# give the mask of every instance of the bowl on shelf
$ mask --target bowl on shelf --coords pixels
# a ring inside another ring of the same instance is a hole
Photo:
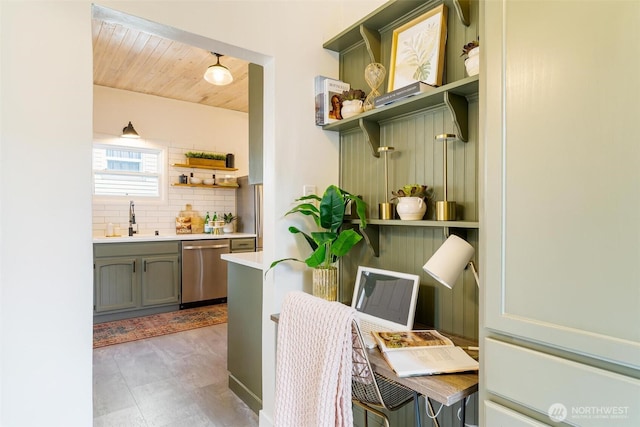
[[[208,185],[213,185],[215,181],[213,178],[208,178],[203,180],[203,184]]]
[[[191,184],[201,184],[203,179],[195,177],[190,177],[189,180]]]

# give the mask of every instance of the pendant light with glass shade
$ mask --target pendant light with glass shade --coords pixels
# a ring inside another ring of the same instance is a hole
[[[220,64],[220,57],[224,55],[212,52],[212,54],[216,56],[217,60],[216,64],[214,64],[208,67],[204,75],[204,79],[208,82],[215,85],[227,85],[233,81],[233,77],[229,69]]]

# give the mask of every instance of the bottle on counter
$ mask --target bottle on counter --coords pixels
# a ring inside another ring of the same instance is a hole
[[[217,184],[216,183],[216,179],[215,174],[212,175],[213,181],[213,185]]]
[[[214,212],[213,217],[212,221],[213,219],[213,221],[217,221],[217,212]]]
[[[211,233],[210,220],[210,216],[208,210],[206,213],[204,227],[204,233],[209,234]]]

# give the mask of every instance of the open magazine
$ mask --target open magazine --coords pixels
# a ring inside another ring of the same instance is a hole
[[[383,355],[396,374],[401,377],[470,371],[479,370],[479,363],[465,352],[463,348],[455,346],[451,340],[435,330],[417,330],[415,331],[379,332],[372,333]]]

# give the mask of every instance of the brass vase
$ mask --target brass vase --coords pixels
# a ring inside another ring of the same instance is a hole
[[[317,267],[313,269],[313,283],[312,294],[317,297],[330,301],[337,301],[338,275],[337,267],[332,266],[328,267]]]

